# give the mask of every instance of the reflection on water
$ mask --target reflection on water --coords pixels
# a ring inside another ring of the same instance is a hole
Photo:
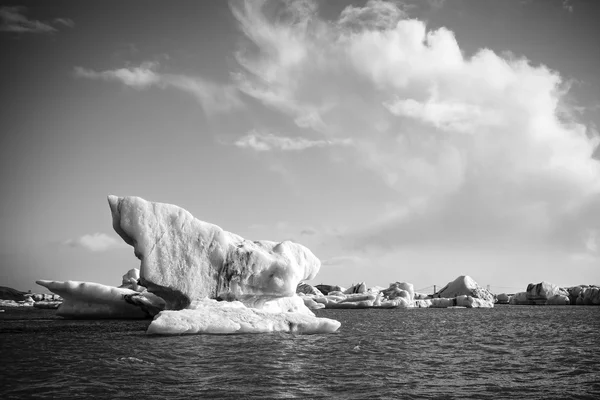
[[[346,399],[391,398],[600,398],[600,307],[554,306],[500,306],[492,309],[319,310],[317,315],[341,320],[342,326],[336,334],[306,336],[282,334],[215,336],[147,337],[144,333],[149,321],[68,321],[55,317],[52,310],[8,310],[0,315],[0,351],[2,355],[0,399],[14,399],[27,397],[46,398],[208,398],[342,398]]]

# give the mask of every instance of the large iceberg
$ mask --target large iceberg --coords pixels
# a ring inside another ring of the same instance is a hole
[[[320,267],[320,261],[307,247],[288,241],[280,242],[247,240],[233,233],[225,231],[216,225],[196,219],[187,211],[174,205],[149,202],[138,197],[123,197],[109,196],[108,200],[111,208],[114,229],[126,242],[134,247],[134,253],[141,261],[141,284],[166,301],[168,309],[182,309],[188,307],[194,299],[210,298],[243,301],[256,295],[276,297],[294,296],[299,281],[314,278]]]
[[[141,260],[139,283],[166,302],[166,309],[155,318],[148,331],[153,334],[224,333],[287,331],[310,333],[335,331],[340,325],[337,321],[315,317],[296,293],[299,281],[313,279],[320,267],[320,260],[306,247],[292,242],[254,241],[247,240],[216,225],[196,219],[187,211],[174,205],[149,202],[138,197],[123,197],[109,196],[108,201],[111,209],[114,229],[127,243],[134,247],[134,255]]]

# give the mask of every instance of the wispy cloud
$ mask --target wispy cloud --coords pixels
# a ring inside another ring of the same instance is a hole
[[[385,29],[395,24],[401,19],[406,17],[407,15],[404,11],[400,9],[396,3],[379,0],[368,0],[364,7],[346,7],[341,13],[337,23],[345,28],[362,30],[367,29]]]
[[[57,18],[51,23],[28,18],[25,14],[27,13],[27,8],[19,6],[5,6],[0,8],[0,31],[22,33],[53,33],[58,31],[52,24],[61,25],[71,28],[74,26],[74,22],[70,19],[64,18]]]
[[[153,85],[158,85],[161,81],[160,76],[153,71],[157,63],[146,62],[148,63],[143,63],[138,67],[123,68],[98,72],[80,67],[75,67],[75,75],[79,77],[109,81],[119,81],[126,85],[139,89],[143,89]]]
[[[239,97],[239,91],[231,85],[220,85],[202,78],[182,75],[160,73],[156,71],[160,65],[156,62],[144,62],[138,66],[126,67],[112,70],[96,71],[77,66],[74,70],[76,77],[108,81],[115,81],[140,90],[155,86],[161,88],[174,88],[192,95],[200,104],[204,111],[208,115],[230,111],[236,109],[243,108],[243,103]]]
[[[438,10],[444,7],[446,0],[427,0],[427,2],[432,9],[434,10]]]
[[[69,28],[73,28],[75,25],[74,21],[72,19],[64,18],[57,18],[52,21],[56,24],[62,25]]]
[[[367,261],[365,259],[359,256],[353,255],[345,255],[341,256],[335,256],[324,260],[320,263],[324,266],[345,266],[352,265],[363,264]]]
[[[563,9],[569,12],[569,13],[573,13],[574,9],[574,8],[570,0],[563,0],[562,5]]]
[[[103,233],[95,233],[93,234],[87,234],[75,239],[68,239],[62,244],[72,247],[83,248],[89,251],[96,252],[101,252],[116,248],[124,247],[128,246],[123,241]]]
[[[253,130],[251,132],[235,141],[234,145],[238,147],[251,149],[259,152],[272,151],[301,151],[313,148],[319,148],[333,146],[347,146],[352,145],[352,139],[312,140],[302,137],[288,137],[276,135],[269,133],[264,133]]]

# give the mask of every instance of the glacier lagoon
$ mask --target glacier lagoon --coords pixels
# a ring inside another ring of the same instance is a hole
[[[55,311],[8,309],[0,315],[0,351],[2,355],[0,399],[39,398],[221,398],[225,399],[302,398],[441,398],[445,399],[484,398],[600,398],[600,307],[522,306],[498,306],[490,309],[412,309],[316,310],[315,315],[341,321],[341,327],[335,334],[299,335],[283,333],[240,335],[151,336],[145,334],[149,320],[66,320],[56,317]]]

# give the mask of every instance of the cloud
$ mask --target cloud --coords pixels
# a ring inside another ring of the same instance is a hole
[[[310,236],[314,235],[318,233],[317,230],[316,230],[312,228],[306,228],[302,230],[301,230],[300,234],[303,236],[307,235]]]
[[[75,25],[74,21],[70,19],[66,18],[57,18],[52,21],[56,24],[59,24],[65,26],[69,28],[73,28]]]
[[[335,256],[324,260],[320,263],[324,266],[345,266],[352,265],[363,264],[367,261],[365,259],[359,256],[353,255],[345,255],[341,256]]]
[[[93,234],[87,234],[75,239],[70,239],[64,242],[64,244],[71,247],[82,248],[94,252],[101,252],[116,248],[126,247],[126,244],[121,240],[103,233],[95,233]]]
[[[427,0],[427,2],[432,9],[435,10],[439,10],[445,6],[446,0]]]
[[[399,8],[396,3],[379,0],[369,0],[364,7],[360,7],[348,6],[342,11],[337,22],[341,27],[360,30],[371,29],[384,29],[395,24],[401,19],[407,16],[405,12]]]
[[[27,18],[25,14],[28,8],[19,6],[5,6],[0,8],[0,31],[22,33],[52,33],[57,32],[57,29],[47,22],[44,22]],[[56,18],[53,23],[71,28],[74,26],[74,22],[70,19],[64,18]]]
[[[278,136],[271,133],[263,133],[253,130],[251,132],[235,141],[234,145],[238,147],[251,149],[259,152],[274,151],[302,151],[311,148],[319,148],[331,146],[349,146],[353,142],[349,139],[315,140],[311,140],[301,137],[290,137]]]
[[[120,82],[125,85],[140,90],[155,86],[161,88],[175,88],[191,95],[199,102],[202,108],[207,115],[226,112],[244,107],[236,88],[230,85],[220,85],[198,77],[191,77],[183,75],[169,74],[156,72],[159,66],[158,62],[145,62],[136,67],[128,67],[111,70],[100,71],[100,72],[80,67],[74,67],[75,76],[90,79]]]
[[[124,68],[113,70],[98,72],[80,67],[75,67],[75,75],[79,77],[109,81],[119,81],[126,85],[139,89],[143,89],[153,85],[158,85],[161,81],[160,76],[153,71],[156,65],[155,63],[143,63],[138,67]]]
[[[569,13],[573,13],[574,9],[574,8],[570,0],[563,0],[562,5],[563,9],[569,12]]]
[[[600,230],[590,230],[584,239],[586,248],[589,252],[594,253],[598,253],[600,250]]]
[[[251,132],[235,144],[261,151],[306,149],[343,140],[353,144],[338,158],[369,171],[387,186],[391,200],[370,227],[358,227],[355,242],[396,247],[411,243],[477,244],[491,246],[500,241],[516,248],[535,242],[535,246],[565,247],[565,251],[586,247],[583,233],[600,229],[599,210],[590,205],[600,203],[600,163],[592,157],[598,146],[598,137],[571,112],[561,113],[560,108],[570,108],[567,99],[569,87],[558,72],[543,65],[532,65],[526,58],[500,54],[485,48],[466,58],[453,32],[446,28],[428,29],[423,21],[406,17],[406,10],[391,2],[369,1],[362,7],[347,6],[336,20],[320,19],[316,3],[304,1],[275,6],[272,2],[247,1],[233,4],[231,8],[245,37],[236,56],[241,68],[233,76],[238,89],[268,109],[282,116],[317,139],[306,139]]]

